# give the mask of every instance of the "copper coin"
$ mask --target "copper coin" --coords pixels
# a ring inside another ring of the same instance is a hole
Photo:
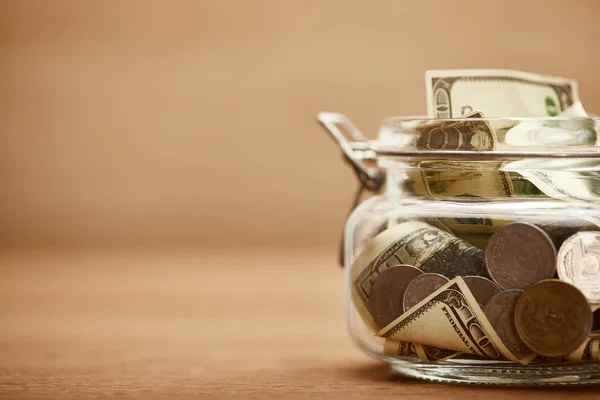
[[[574,285],[580,289],[591,303],[600,303],[600,232],[579,232],[569,237],[562,245],[558,253],[557,271],[560,279]]]
[[[485,307],[484,312],[490,323],[504,344],[512,354],[514,354],[518,359],[522,359],[533,354],[532,350],[526,345],[520,337],[516,329],[514,316],[516,303],[524,291],[517,289],[512,289],[497,293],[488,301]]]
[[[463,279],[481,308],[484,308],[488,302],[493,296],[502,291],[502,288],[495,283],[488,279],[483,277],[475,276],[467,276],[462,278]]]
[[[442,275],[434,273],[423,273],[410,281],[405,290],[403,300],[403,308],[405,312],[414,306],[444,285],[449,282],[449,279]]]
[[[590,333],[593,318],[591,309],[586,298],[581,291],[574,286],[557,279],[549,279],[537,283],[528,288],[517,302],[515,309],[515,323],[518,334],[526,345],[538,354],[549,357],[567,356],[577,350],[585,341]]]
[[[557,253],[551,238],[541,229],[532,224],[521,222],[514,222],[502,226],[490,239],[485,252],[485,257],[487,269],[493,280],[505,289],[523,289],[536,282],[553,277],[556,270],[556,261]]]
[[[422,271],[414,267],[406,265],[398,265],[385,270],[378,276],[371,290],[369,297],[368,309],[379,328],[383,328],[403,314],[403,300],[406,286],[416,277],[422,274]]]

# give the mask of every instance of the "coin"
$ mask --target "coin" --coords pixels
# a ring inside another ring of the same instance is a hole
[[[385,270],[377,278],[371,290],[369,298],[368,309],[379,328],[383,328],[403,314],[403,301],[405,289],[409,282],[422,273],[422,271],[414,267],[406,265],[398,265]]]
[[[493,280],[505,289],[523,289],[536,282],[553,277],[556,270],[556,250],[551,239],[544,231],[532,224],[521,222],[513,222],[503,226],[491,237],[485,253],[486,267]]]
[[[423,273],[410,281],[405,290],[403,300],[403,308],[405,312],[414,306],[444,285],[449,282],[449,279],[442,275],[434,273]]]
[[[557,271],[560,279],[574,285],[580,289],[591,303],[600,303],[600,232],[595,231],[593,232],[579,232],[569,237],[561,246],[558,253]]]
[[[483,309],[491,298],[498,293],[502,291],[502,288],[495,283],[488,279],[483,277],[475,276],[467,276],[462,278],[467,285],[476,300],[482,309]]]
[[[484,310],[484,313],[503,343],[509,350],[513,354],[519,359],[523,359],[533,354],[532,350],[527,347],[519,335],[516,329],[514,315],[516,303],[524,291],[517,289],[512,289],[496,293],[487,303]]]
[[[557,279],[549,279],[537,283],[528,288],[518,300],[515,309],[515,323],[518,334],[526,345],[538,354],[549,357],[567,356],[579,348],[586,340],[590,332],[592,324],[592,312],[586,298],[581,291],[572,285]]]

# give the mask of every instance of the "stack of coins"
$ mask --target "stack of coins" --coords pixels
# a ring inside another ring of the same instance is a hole
[[[427,303],[435,299],[436,294],[448,289],[449,282],[457,276],[463,281],[476,305],[469,304],[478,318],[485,319],[505,347],[515,359],[540,362],[600,360],[600,231],[577,232],[563,241],[557,251],[555,243],[545,230],[526,222],[511,222],[501,227],[491,236],[485,249],[486,276],[462,274],[454,268],[445,268],[442,264],[434,273],[406,264],[391,265],[377,276],[368,295],[368,311],[375,325],[372,329],[388,332],[394,325],[406,320],[407,315],[427,308]],[[422,336],[417,333],[403,340],[419,344]],[[397,242],[388,247],[397,249]],[[424,344],[431,346],[437,344],[429,342]]]

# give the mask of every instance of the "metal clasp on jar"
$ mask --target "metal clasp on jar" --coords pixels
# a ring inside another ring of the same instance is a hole
[[[373,193],[377,193],[383,185],[385,181],[385,175],[379,168],[366,164],[370,161],[376,160],[376,153],[369,148],[366,137],[363,134],[346,116],[340,113],[322,112],[317,115],[317,119],[325,129],[338,144],[343,151],[345,159],[355,171],[360,183],[350,210],[350,214],[360,202],[365,190]],[[344,236],[342,232],[342,238],[340,247],[339,262],[342,268],[344,264],[343,260]],[[361,144],[365,144],[365,148],[358,148]],[[352,141],[348,141],[348,136]]]

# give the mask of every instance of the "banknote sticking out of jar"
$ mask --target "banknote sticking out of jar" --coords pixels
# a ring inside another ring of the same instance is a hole
[[[370,141],[341,113],[319,113],[318,120],[339,144],[360,181],[360,190],[373,194],[356,206],[346,221],[341,261],[348,277],[347,314],[352,338],[365,353],[389,363],[394,372],[408,376],[452,382],[495,384],[574,384],[600,384],[600,151],[596,144],[600,128],[600,119],[588,117],[578,100],[577,87],[572,80],[508,71],[461,71],[428,71],[428,117],[386,119],[381,126],[378,139]],[[526,117],[504,117],[500,115],[522,115]]]

